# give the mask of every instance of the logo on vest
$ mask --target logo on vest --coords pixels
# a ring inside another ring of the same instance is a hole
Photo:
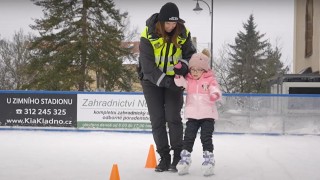
[[[172,21],[178,21],[179,18],[177,17],[170,17],[169,20]]]
[[[159,42],[155,44],[154,47],[157,49],[161,47],[161,44]]]

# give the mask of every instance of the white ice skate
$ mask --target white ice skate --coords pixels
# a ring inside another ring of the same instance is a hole
[[[215,162],[213,153],[208,151],[204,151],[203,154],[204,162],[202,164],[202,169],[201,167],[202,173],[205,176],[210,176],[214,174],[214,170]]]
[[[186,150],[182,150],[180,156],[181,154],[181,159],[177,165],[178,174],[180,175],[184,175],[189,173],[189,168],[191,164],[191,153]]]

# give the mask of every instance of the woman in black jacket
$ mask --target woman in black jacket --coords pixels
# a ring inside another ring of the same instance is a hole
[[[184,21],[179,16],[179,8],[173,3],[169,2],[161,7],[160,12],[152,15],[146,22],[146,26],[141,35],[140,43],[139,72],[144,95],[148,108],[152,129],[153,137],[156,145],[157,151],[160,155],[161,159],[155,170],[156,172],[169,171],[177,171],[176,166],[180,159],[180,153],[182,149],[183,129],[182,119],[180,114],[183,103],[183,90],[176,86],[173,79],[175,75],[180,75],[185,76],[188,72],[188,62],[191,57],[196,51],[192,43],[190,32],[184,25]],[[173,159],[171,163],[170,149],[173,150]],[[175,64],[179,64],[179,69],[174,68]],[[169,130],[169,140],[168,138],[167,125]]]

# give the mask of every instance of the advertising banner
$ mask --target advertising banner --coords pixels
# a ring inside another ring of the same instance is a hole
[[[150,121],[146,103],[143,94],[78,94],[78,100],[77,127],[82,128],[94,128],[127,129],[136,129],[140,130],[151,129]]]
[[[22,126],[45,127],[76,127],[77,113],[77,94],[53,94],[39,93],[41,94],[33,93],[0,93],[0,126]]]

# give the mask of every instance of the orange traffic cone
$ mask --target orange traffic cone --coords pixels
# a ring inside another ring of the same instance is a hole
[[[113,164],[113,165],[110,176],[110,180],[120,180],[120,177],[118,168],[117,164]]]
[[[156,161],[156,157],[154,147],[152,144],[150,146],[148,155],[146,163],[145,168],[155,168],[157,165]]]

